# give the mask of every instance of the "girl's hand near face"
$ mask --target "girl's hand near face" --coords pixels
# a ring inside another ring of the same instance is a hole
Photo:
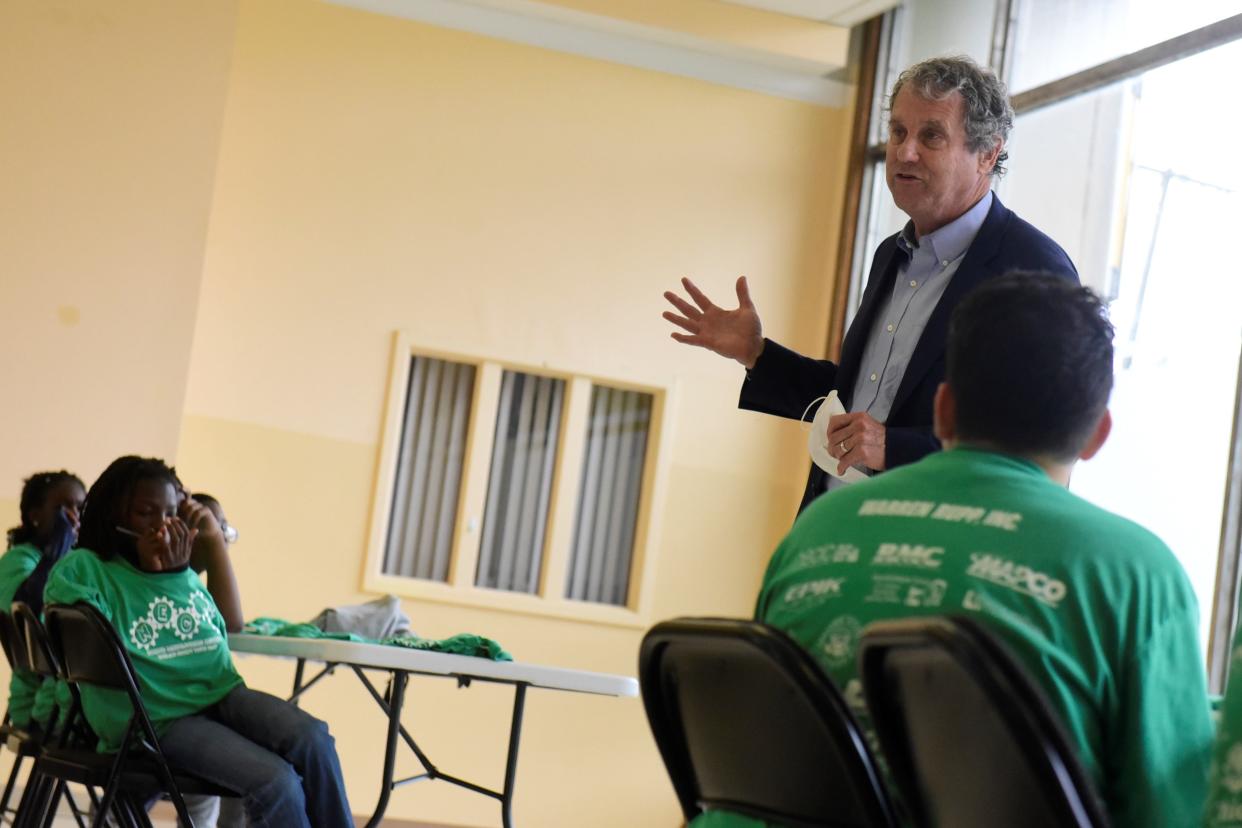
[[[137,540],[137,553],[141,570],[149,572],[159,572],[181,568],[188,564],[197,530],[189,528],[179,517],[166,518],[162,526],[146,531]]]
[[[190,498],[183,501],[178,510],[178,516],[188,526],[197,531],[197,535],[193,542],[190,563],[195,572],[201,572],[209,568],[212,563],[222,557],[227,557],[227,547],[219,524],[212,512],[207,507]]]

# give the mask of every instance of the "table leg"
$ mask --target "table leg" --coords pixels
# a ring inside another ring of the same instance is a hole
[[[367,828],[375,828],[381,824],[393,786],[397,740],[401,725],[400,720],[408,674],[402,671],[392,671],[391,697],[389,703],[389,720],[381,792],[372,816],[367,824]]]
[[[305,658],[297,658],[296,667],[292,694],[290,700],[296,707],[298,704],[298,700],[302,687],[304,676]]]
[[[524,707],[524,702],[527,685],[520,683],[515,685],[515,693],[503,794],[501,798],[502,808],[502,823],[505,828],[512,828],[512,817],[511,813],[513,792],[515,783],[516,767]]]

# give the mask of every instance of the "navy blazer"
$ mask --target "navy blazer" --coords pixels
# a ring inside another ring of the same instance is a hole
[[[925,326],[897,390],[886,424],[885,464],[889,469],[918,460],[941,447],[931,431],[934,393],[944,378],[948,325],[953,308],[974,286],[1015,269],[1049,272],[1078,282],[1078,273],[1065,251],[1054,241],[1005,207],[995,195],[986,218]],[[844,338],[839,363],[804,357],[769,339],[742,387],[738,407],[798,420],[811,402],[835,389],[848,412],[862,354],[879,309],[892,293],[899,260],[895,233],[880,244],[873,258],[860,306]],[[826,489],[828,475],[812,463],[801,509]]]

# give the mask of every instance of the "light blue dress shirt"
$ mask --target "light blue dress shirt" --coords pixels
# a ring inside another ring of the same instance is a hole
[[[898,250],[905,254],[900,258],[893,290],[877,313],[865,345],[851,399],[850,412],[865,412],[880,423],[886,422],[902,379],[927,322],[987,216],[993,199],[990,189],[973,207],[953,221],[921,238],[916,238],[912,222],[908,222],[897,239]],[[845,485],[835,478],[829,478],[828,490]]]

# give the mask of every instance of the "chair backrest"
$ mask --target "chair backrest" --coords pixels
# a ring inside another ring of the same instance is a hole
[[[3,649],[6,660],[11,670],[28,669],[24,651],[25,647],[24,643],[19,637],[18,631],[12,615],[6,611],[0,611],[0,645]]]
[[[854,828],[895,825],[893,811],[861,731],[838,690],[805,650],[781,631],[756,622],[730,619],[678,619],[657,624],[645,636],[640,649],[639,676],[648,720],[688,821],[703,810],[723,809],[791,826],[832,826]]]
[[[12,604],[13,620],[16,627],[19,644],[23,649],[25,659],[24,668],[41,676],[59,678],[62,674],[59,662],[54,653],[43,625],[38,616],[30,606],[22,602],[16,601]]]
[[[914,618],[873,623],[864,630],[859,651],[864,693],[876,733],[893,779],[916,826],[964,828],[1100,828],[1108,825],[1107,816],[1097,799],[1092,781],[1076,758],[1076,751],[1042,694],[1004,645],[992,634],[970,618],[956,616]]]
[[[44,612],[46,627],[55,652],[59,655],[66,680],[75,683],[95,685],[129,692],[132,702],[140,702],[139,686],[132,665],[120,639],[110,622],[93,606],[80,602],[72,605],[56,604],[46,606]]]

